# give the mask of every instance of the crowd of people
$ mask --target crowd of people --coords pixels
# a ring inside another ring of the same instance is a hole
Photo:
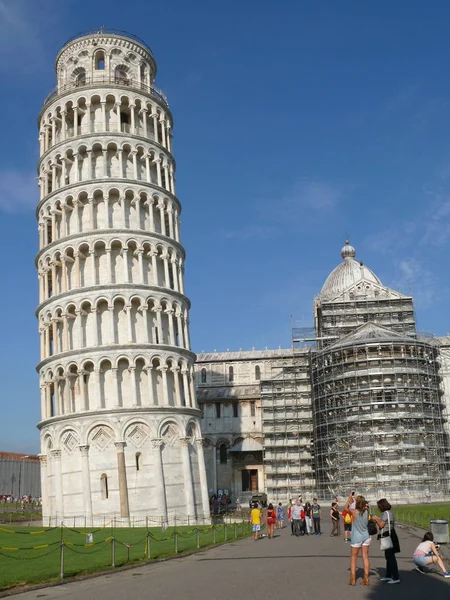
[[[396,556],[400,551],[400,543],[395,527],[395,517],[390,504],[386,498],[377,501],[378,515],[372,511],[364,496],[352,492],[341,510],[338,497],[331,503],[329,514],[331,525],[331,537],[341,537],[341,526],[343,522],[344,542],[351,545],[350,564],[350,576],[349,585],[356,585],[356,569],[358,557],[361,553],[364,571],[361,585],[369,585],[370,566],[369,549],[375,534],[380,543],[380,548],[385,553],[386,567],[385,574],[380,581],[390,584],[400,584],[400,579]],[[296,536],[322,535],[321,522],[323,515],[321,506],[316,497],[310,502],[305,502],[300,495],[297,500],[291,500],[288,505],[287,516],[291,529],[291,535]],[[416,570],[423,574],[428,565],[437,564],[446,578],[450,578],[450,573],[446,568],[438,546],[434,544],[433,534],[428,531],[414,553],[413,560]],[[276,507],[271,503],[267,507],[265,518],[267,526],[267,537],[272,540],[275,528],[284,528],[285,510],[281,502]],[[251,508],[250,517],[255,542],[261,537],[261,526],[264,518],[262,508],[258,503],[254,503]]]

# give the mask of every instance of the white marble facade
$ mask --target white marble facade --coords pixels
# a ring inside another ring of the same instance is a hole
[[[175,163],[172,151],[172,116],[165,96],[154,87],[156,64],[149,48],[135,37],[102,32],[83,35],[64,45],[56,60],[57,88],[46,100],[39,117],[40,160],[39,165],[40,202],[37,211],[39,227],[39,252],[36,260],[39,276],[39,321],[41,361],[38,366],[41,391],[41,458],[44,517],[59,520],[76,517],[90,522],[105,516],[127,520],[152,515],[166,521],[175,515],[205,518],[209,513],[203,446],[193,373],[194,356],[189,347],[189,299],[185,296],[183,279],[185,252],[180,243],[179,221],[181,206],[175,194]]]

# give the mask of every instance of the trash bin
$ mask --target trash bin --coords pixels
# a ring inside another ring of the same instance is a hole
[[[434,538],[434,542],[440,544],[445,544],[449,543],[449,536],[448,519],[430,519],[430,529],[433,534]]]

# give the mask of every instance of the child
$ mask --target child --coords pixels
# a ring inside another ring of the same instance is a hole
[[[281,529],[284,525],[284,509],[281,502],[280,502],[277,508],[277,528]]]
[[[431,532],[427,532],[424,536],[422,541],[415,550],[413,557],[413,561],[416,565],[416,570],[424,574],[423,568],[431,564],[438,564],[442,571],[445,578],[450,578],[450,573],[446,569],[437,548],[433,542],[434,538],[433,534]]]
[[[352,517],[350,512],[343,510],[342,514],[344,521],[344,540],[346,543],[350,541],[351,537],[352,525]]]
[[[258,503],[253,503],[250,518],[250,522],[252,525],[254,537],[254,541],[258,540],[259,536],[261,521],[262,512],[258,507]]]

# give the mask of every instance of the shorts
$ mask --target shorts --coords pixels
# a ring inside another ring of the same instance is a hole
[[[351,533],[352,529],[352,523],[344,523],[344,531],[350,531]]]
[[[260,530],[260,524],[254,524],[253,527],[253,532],[259,532]]]
[[[268,525],[272,525],[276,523],[276,519],[272,517],[273,518],[268,518],[267,521]]]
[[[431,564],[432,561],[430,561],[430,555],[419,555],[417,556],[413,556],[413,561],[417,566],[421,567],[425,567],[430,564]]]
[[[360,548],[364,546],[370,546],[372,539],[371,541],[371,537],[368,537],[367,539],[362,542],[351,542],[351,547],[358,548]]]

